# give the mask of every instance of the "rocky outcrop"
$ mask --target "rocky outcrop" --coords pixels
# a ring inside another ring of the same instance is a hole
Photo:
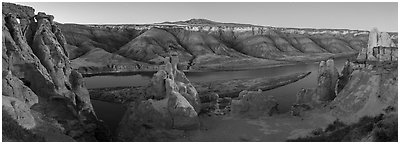
[[[369,34],[368,47],[362,49],[357,58],[357,60],[362,61],[397,61],[397,47],[395,43],[393,42],[391,37],[388,33],[384,32],[379,32],[377,28],[375,28],[371,30]]]
[[[333,100],[336,96],[335,92],[336,84],[338,77],[338,72],[334,65],[334,60],[332,59],[330,59],[326,61],[321,61],[319,66],[318,73],[318,83],[317,81],[318,88],[317,86],[316,92],[319,98],[319,101],[329,101]]]
[[[36,123],[32,114],[31,115],[30,106],[25,103],[25,102],[18,99],[14,97],[4,96],[2,96],[2,107],[3,111],[7,112],[11,117],[17,121],[19,125],[23,127],[23,128],[30,129],[34,128],[36,125]]]
[[[30,107],[35,104],[38,103],[38,97],[29,87],[31,84],[27,82],[25,82],[25,83],[16,77],[11,74],[11,71],[3,71],[2,78],[3,76],[2,89],[2,93],[4,96],[13,97],[18,99],[23,102]]]
[[[354,70],[354,63],[350,62],[352,61],[347,60],[344,65],[337,82],[335,92],[336,95],[343,89],[348,82],[351,76],[351,74]]]
[[[318,96],[316,92],[316,88],[302,88],[296,95],[296,101],[292,106],[290,110],[291,115],[294,116],[302,116],[304,111],[306,111],[312,109],[316,107],[321,103]]]
[[[54,132],[66,135],[73,138],[78,141],[96,141],[96,130],[99,126],[98,121],[92,107],[87,90],[84,85],[82,77],[78,72],[72,71],[66,50],[65,49],[66,40],[54,21],[54,17],[41,12],[34,16],[34,9],[8,3],[3,3],[3,52],[2,56],[3,74],[3,102],[9,101],[11,103],[3,103],[3,109],[10,108],[10,105],[17,104],[15,108],[27,114],[31,113],[35,118],[33,122],[37,120],[58,125],[62,128]],[[35,133],[45,137],[50,135],[42,134],[39,129],[47,126],[40,125],[29,125],[30,129],[35,129]],[[28,118],[29,121],[34,119]]]
[[[130,103],[128,109],[120,123],[118,130],[118,139],[122,141],[157,141],[162,140],[167,135],[164,133],[172,133],[177,130],[195,129],[199,127],[198,114],[200,111],[200,101],[196,89],[191,84],[182,71],[177,70],[177,66],[178,60],[177,56],[172,56],[172,58],[167,61],[163,69],[154,74],[150,84],[146,91],[146,95],[138,100]]]
[[[273,113],[278,112],[278,104],[276,99],[272,96],[265,96],[262,92],[261,90],[255,91],[247,91],[245,90],[240,93],[238,98],[236,100],[232,100],[231,107],[231,112],[236,115],[240,115],[252,117],[256,117],[268,115],[271,116]]]
[[[360,118],[364,116],[376,116],[381,113],[385,113],[385,109],[392,107],[397,111],[397,103],[398,99],[397,94],[397,68],[389,71],[382,69],[381,70],[375,69],[372,71],[365,68],[361,70],[355,70],[351,75],[351,77],[346,85],[333,101],[330,104],[331,113],[337,117],[341,118],[344,122],[355,122]]]
[[[319,65],[317,81],[317,88],[302,88],[296,95],[296,102],[292,106],[290,110],[292,116],[300,116],[304,113],[302,112],[321,106],[321,104],[327,103],[333,100],[336,96],[338,91],[343,88],[346,83],[349,76],[349,69],[350,65],[345,66],[340,78],[338,72],[334,65],[334,59],[329,59],[326,61],[321,61]]]
[[[217,111],[219,108],[219,95],[216,93],[211,93],[204,95],[200,96],[201,108],[201,113],[207,113]]]

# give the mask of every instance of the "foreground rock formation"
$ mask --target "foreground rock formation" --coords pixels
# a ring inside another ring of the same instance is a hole
[[[199,127],[198,113],[200,112],[200,101],[196,89],[191,84],[184,74],[184,73],[178,70],[177,69],[178,57],[173,56],[163,69],[154,74],[150,84],[146,91],[146,95],[137,101],[129,103],[128,109],[120,123],[118,130],[118,139],[122,141],[160,141],[167,140],[169,136],[173,137],[173,132],[183,132],[178,130],[195,129]]]
[[[90,101],[89,94],[79,73],[71,69],[69,58],[65,48],[66,41],[58,26],[53,22],[54,17],[41,12],[34,16],[34,8],[7,3],[3,3],[3,30],[2,63],[3,89],[2,93],[3,97],[3,109],[22,126],[43,137],[47,140],[52,139],[54,135],[65,137],[69,137],[69,140],[86,141],[94,141],[107,139],[107,135],[100,135],[105,131],[100,131],[103,127],[94,112]],[[52,128],[56,129],[51,136],[42,130],[46,128]]]
[[[332,59],[330,59],[326,61],[321,61],[319,66],[318,73],[318,80],[317,84],[318,86],[316,90],[316,93],[319,97],[319,101],[329,101],[333,100],[336,96],[335,90],[336,88],[336,84],[338,77],[338,72],[336,68],[335,69],[334,60]]]
[[[362,49],[356,60],[347,60],[336,83],[335,93],[337,95],[331,100],[320,103],[321,93],[317,93],[321,85],[316,89],[304,89],[298,93],[298,99],[296,103],[292,108],[292,115],[299,116],[304,116],[316,113],[327,115],[336,119],[334,123],[328,127],[323,131],[314,130],[314,135],[310,135],[305,138],[297,139],[300,141],[306,141],[315,140],[319,141],[328,139],[333,140],[346,141],[350,140],[361,141],[368,141],[385,140],[387,138],[393,139],[393,134],[398,132],[389,127],[397,126],[398,104],[398,85],[397,48],[394,43],[389,37],[387,33],[381,32],[374,28],[370,33],[370,38],[368,47]],[[356,127],[371,127],[367,130],[359,131]],[[332,93],[328,87],[323,87]],[[330,89],[332,85],[326,84]],[[337,124],[340,120],[340,125]],[[361,134],[356,131],[362,132]]]
[[[397,102],[397,90],[393,88],[397,86],[397,48],[386,32],[378,32],[377,28],[370,31],[369,39],[370,38],[368,47],[362,49],[356,60],[347,60],[339,76],[333,64],[333,60],[323,61],[320,64],[318,80],[318,87],[315,89],[304,89],[297,94],[297,101],[292,110],[295,115],[299,114],[298,112],[308,109],[321,106],[321,104],[329,105],[336,115],[341,115],[337,113],[346,113],[350,115],[345,119],[351,119],[354,121],[361,117],[369,114],[362,112],[362,107],[370,109],[369,111],[372,117],[373,116],[379,113],[386,107],[393,105],[393,102]],[[364,113],[360,115],[355,113]],[[392,93],[390,95],[384,93]]]

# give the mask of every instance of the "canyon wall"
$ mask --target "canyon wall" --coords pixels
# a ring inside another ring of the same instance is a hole
[[[177,53],[180,61],[178,65],[178,69],[193,70],[206,70],[215,69],[219,70],[245,68],[245,64],[255,67],[302,61],[316,61],[325,60],[332,57],[355,55],[363,48],[368,46],[368,31],[340,29],[314,29],[284,28],[243,24],[222,23],[199,19],[193,19],[187,21],[169,22],[154,24],[147,24],[137,25],[133,24],[117,25],[87,25],[63,24],[60,26],[67,40],[67,49],[73,64],[79,71],[87,73],[99,71],[104,68],[98,67],[121,67],[120,71],[133,71],[148,70],[155,71],[154,67],[162,66],[163,58],[168,57],[170,52]],[[103,49],[104,55],[109,55],[110,59],[98,60],[91,55],[93,49]],[[397,43],[397,33],[389,33],[386,37]],[[144,65],[138,67],[126,66],[126,61],[137,64]],[[226,63],[238,63],[235,65],[226,66]],[[387,54],[386,50],[375,50],[382,51]],[[119,58],[121,55],[123,59]]]

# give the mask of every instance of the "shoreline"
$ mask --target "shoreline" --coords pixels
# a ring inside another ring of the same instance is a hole
[[[295,61],[284,61],[282,60],[283,63],[274,64],[262,65],[257,66],[253,67],[232,68],[211,69],[199,70],[194,69],[190,70],[182,70],[183,72],[188,73],[195,73],[210,72],[239,71],[251,70],[264,69],[282,67],[287,66],[291,66],[301,64],[315,63],[320,61],[323,60],[331,58],[341,58],[348,57],[350,58],[357,55],[359,53],[352,53],[350,54],[338,54],[331,56],[322,58],[315,60]],[[109,71],[105,72],[87,73],[81,73],[83,77],[102,76],[112,75],[117,76],[124,76],[136,74],[153,73],[157,72],[159,70],[137,70],[133,71]]]
[[[192,84],[196,89],[200,95],[204,95],[205,96],[211,93],[215,93],[221,97],[237,97],[240,92],[244,90],[248,90],[253,91],[260,89],[266,91],[293,83],[306,77],[312,73],[310,72],[305,72],[301,73],[297,73],[285,75],[277,77],[268,77],[246,78],[239,79],[221,80],[205,82],[192,82]],[[107,102],[123,104],[123,103],[136,100],[140,97],[146,94],[145,92],[148,85],[143,86],[126,86],[118,87],[98,88],[88,89],[90,94],[90,98],[96,100]]]

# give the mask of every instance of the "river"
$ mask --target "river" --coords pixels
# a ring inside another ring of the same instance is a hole
[[[302,64],[295,65],[261,69],[238,71],[203,72],[185,72],[188,79],[193,82],[211,81],[218,80],[223,80],[241,78],[245,78],[266,77],[264,76],[272,77],[291,74],[301,72],[311,72],[311,74],[305,78],[293,83],[274,89],[263,92],[267,95],[272,95],[277,99],[279,104],[278,108],[281,113],[288,112],[291,106],[296,100],[296,93],[303,88],[315,88],[317,85],[317,74],[319,63],[308,63]],[[135,73],[131,75],[128,73],[116,75],[113,75],[85,77],[85,80],[87,88],[102,88],[107,87],[130,86],[134,86],[147,85],[153,74],[153,72],[147,72],[143,73]],[[125,110],[123,105],[95,100],[91,100],[96,113],[100,119],[104,120],[106,124],[108,124],[112,131],[114,131],[122,117]],[[347,58],[339,58],[335,60],[335,66],[340,72]]]

